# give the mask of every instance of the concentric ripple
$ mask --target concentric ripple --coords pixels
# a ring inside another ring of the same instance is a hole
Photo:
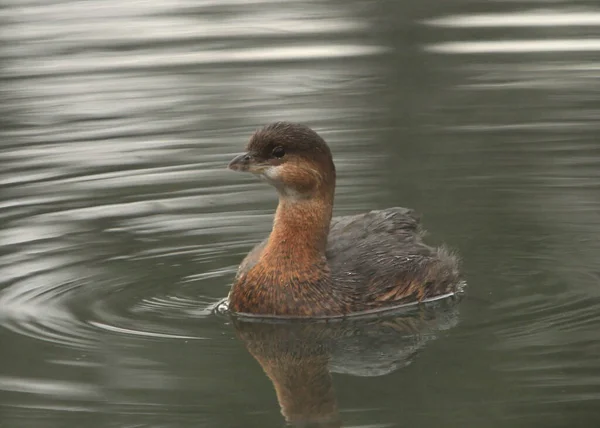
[[[258,123],[281,116],[314,121],[330,110],[330,117],[346,117],[353,112],[352,93],[367,91],[364,58],[386,51],[381,45],[348,40],[347,35],[368,31],[369,23],[350,14],[342,16],[323,6],[304,17],[294,2],[274,9],[272,1],[258,1],[251,9],[232,2],[233,9],[208,2],[146,2],[142,8],[121,2],[68,2],[10,2],[3,10],[2,78],[11,84],[3,86],[3,111],[7,112],[0,179],[2,185],[0,247],[8,251],[0,260],[0,325],[21,335],[71,348],[91,349],[107,334],[152,338],[195,339],[207,337],[196,328],[199,320],[210,316],[213,304],[225,295],[238,258],[268,231],[270,215],[264,205],[272,196],[225,170],[226,163],[243,145],[250,129]],[[313,100],[282,101],[281,97],[295,94],[322,97],[321,111],[313,110]],[[336,91],[340,99],[330,106],[327,92]],[[356,61],[353,68],[340,67],[335,60]],[[369,168],[368,162],[352,172],[356,178]],[[352,155],[339,154],[340,165],[352,161]],[[290,36],[303,37],[303,43],[290,43]],[[331,143],[346,139],[336,131]],[[311,61],[321,62],[317,70],[306,66]],[[295,85],[298,74],[304,75],[302,86]],[[227,44],[214,45],[215,35]],[[275,75],[270,69],[276,63],[280,68]],[[247,37],[255,38],[254,46],[246,43]],[[341,173],[342,192],[347,178]],[[220,118],[234,120],[226,125]]]
[[[237,265],[247,251],[268,234],[276,201],[273,192],[248,178],[225,170],[229,160],[242,149],[255,126],[275,120],[294,120],[315,126],[332,146],[337,168],[336,215],[401,204],[421,211],[432,240],[445,241],[462,255],[470,295],[460,305],[460,324],[409,342],[410,366],[395,347],[378,349],[376,339],[366,352],[350,339],[331,363],[345,426],[411,426],[598,426],[600,219],[599,84],[600,14],[596,3],[584,0],[578,7],[555,2],[543,11],[526,2],[409,2],[229,0],[152,0],[136,2],[109,0],[7,0],[2,2],[0,49],[0,425],[20,427],[141,426],[275,426],[281,420],[271,384],[237,339],[227,317],[213,316],[214,305],[226,296]],[[364,374],[381,374],[377,379],[356,378]],[[453,316],[441,324],[454,326]]]

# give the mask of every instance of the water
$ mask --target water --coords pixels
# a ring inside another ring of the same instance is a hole
[[[3,0],[0,21],[0,427],[123,427],[280,426],[284,423],[272,382],[259,363],[264,351],[284,356],[300,342],[302,368],[319,367],[315,382],[306,384],[313,404],[329,409],[328,424],[358,427],[444,426],[531,427],[596,427],[600,422],[600,197],[600,85],[600,10],[596,2],[447,0],[443,2],[289,1],[53,1]],[[446,242],[461,253],[469,294],[451,314],[403,314],[400,324],[334,327],[306,335],[275,326],[242,328],[212,311],[213,304],[226,295],[237,265],[245,253],[268,232],[276,198],[270,187],[224,168],[258,125],[284,119],[305,122],[317,129],[331,145],[339,172],[335,214],[348,214],[395,205],[410,206],[423,214],[430,242]]]

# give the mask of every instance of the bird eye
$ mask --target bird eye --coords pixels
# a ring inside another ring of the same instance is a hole
[[[283,147],[279,146],[275,148],[274,148],[272,152],[272,156],[279,158],[283,157],[285,154],[285,150]]]

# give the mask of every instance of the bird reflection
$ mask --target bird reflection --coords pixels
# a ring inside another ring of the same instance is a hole
[[[342,373],[360,376],[379,376],[388,374],[410,363],[419,349],[440,332],[456,325],[458,320],[457,295],[437,302],[365,318],[353,318],[332,322],[321,321],[260,319],[233,317],[233,324],[239,337],[273,383],[281,411],[288,424],[295,427],[340,427],[342,423],[339,412],[331,373]]]

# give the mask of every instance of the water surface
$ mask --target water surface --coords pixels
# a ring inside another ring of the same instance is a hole
[[[358,358],[330,362],[336,406],[343,426],[366,427],[436,426],[537,427],[596,427],[600,422],[600,197],[600,85],[600,9],[595,2],[449,0],[442,2],[287,1],[55,1],[3,0],[0,21],[0,426],[5,427],[116,427],[281,426],[283,422],[273,385],[228,318],[212,314],[212,305],[227,294],[236,267],[245,253],[268,233],[276,199],[271,188],[224,168],[257,126],[276,120],[302,121],[317,129],[332,147],[339,175],[335,211],[341,215],[398,205],[421,211],[431,243],[445,242],[461,253],[469,294],[441,329],[395,329],[403,339],[377,340],[368,354],[351,336],[342,348]],[[331,358],[337,348],[307,347]]]

